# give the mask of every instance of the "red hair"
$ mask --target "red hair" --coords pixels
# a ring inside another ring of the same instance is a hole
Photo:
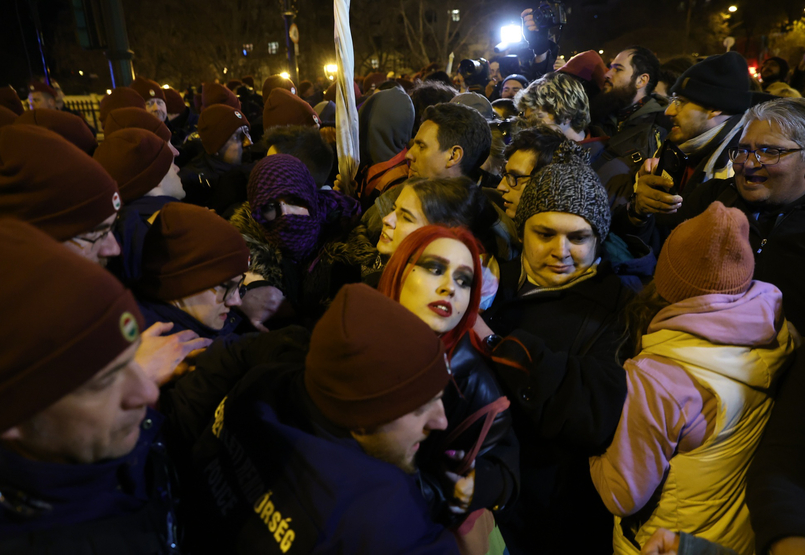
[[[474,334],[472,330],[478,315],[482,287],[481,248],[475,237],[465,228],[457,227],[449,228],[436,225],[428,225],[414,231],[403,240],[391,257],[384,270],[378,286],[378,292],[398,302],[406,279],[426,248],[435,240],[444,238],[458,241],[468,248],[473,260],[473,278],[468,309],[455,328],[443,334],[441,338],[449,354],[466,332]],[[472,337],[474,344],[480,344],[476,337]]]

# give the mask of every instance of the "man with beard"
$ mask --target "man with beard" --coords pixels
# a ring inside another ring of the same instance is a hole
[[[625,203],[632,189],[633,176],[644,160],[654,156],[670,128],[670,123],[664,113],[668,101],[652,93],[658,82],[660,70],[659,61],[651,51],[643,47],[633,46],[619,53],[610,65],[605,77],[604,90],[591,100],[591,115],[593,122],[593,134],[610,137],[604,153],[592,164],[606,188],[612,205]]]
[[[805,329],[805,294],[801,286],[801,278],[805,264],[805,150],[805,98],[780,98],[751,107],[741,121],[742,132],[736,145],[727,149],[735,171],[734,178],[708,180],[683,197],[665,192],[673,184],[663,177],[649,175],[640,178],[634,208],[628,212],[622,209],[613,214],[613,227],[617,232],[638,235],[658,252],[661,244],[676,225],[701,213],[714,201],[721,201],[725,206],[738,208],[747,214],[750,225],[750,243],[755,254],[755,279],[772,283],[782,290],[786,317],[799,329]]]
[[[769,86],[778,82],[786,83],[786,79],[789,72],[789,65],[783,58],[777,57],[769,57],[761,66],[760,74],[762,81],[763,90],[768,91]]]

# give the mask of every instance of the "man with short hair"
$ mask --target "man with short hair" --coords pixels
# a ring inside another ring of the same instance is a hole
[[[660,69],[659,61],[651,51],[641,46],[633,46],[619,53],[610,65],[605,77],[604,89],[591,102],[594,134],[609,137],[603,152],[592,164],[608,192],[611,204],[621,204],[627,201],[633,187],[634,175],[645,160],[655,155],[666,136],[671,126],[665,111],[669,102],[653,93],[658,81]]]
[[[185,202],[214,209],[220,215],[227,214],[230,208],[246,200],[246,184],[253,164],[243,164],[243,149],[251,144],[250,123],[240,110],[224,104],[214,104],[205,109],[199,118],[198,133],[204,150],[184,166],[179,173],[186,196]]]
[[[500,94],[500,98],[505,99],[513,99],[519,91],[528,86],[529,82],[523,75],[513,74],[508,76],[503,80]]]
[[[772,283],[782,291],[786,317],[799,329],[805,329],[805,297],[801,285],[803,258],[802,246],[805,240],[805,102],[802,98],[782,98],[760,104],[749,109],[741,121],[742,132],[734,147],[727,149],[735,171],[734,177],[726,180],[716,179],[705,182],[688,194],[681,196],[665,192],[673,185],[667,178],[649,175],[640,178],[634,208],[629,212],[624,210],[616,211],[613,221],[622,233],[638,235],[658,252],[666,237],[676,225],[703,212],[715,200],[721,201],[725,206],[738,208],[747,214],[750,225],[749,239],[755,254],[755,279]],[[645,194],[643,188],[651,188],[652,194]]]
[[[271,127],[263,138],[263,144],[268,148],[267,155],[280,154],[288,154],[297,158],[305,164],[317,184],[320,188],[325,185],[330,174],[335,156],[332,147],[323,138],[319,130],[314,127],[297,125]]]
[[[309,348],[288,349],[282,360],[265,359],[267,363],[250,371],[219,405],[212,424],[193,448],[194,478],[188,490],[198,497],[188,503],[194,536],[205,551],[225,552],[237,545],[242,552],[291,553],[458,553],[453,535],[431,521],[416,479],[416,453],[431,431],[447,428],[441,395],[450,378],[443,346],[437,336],[411,312],[362,283],[343,287],[312,333]]]

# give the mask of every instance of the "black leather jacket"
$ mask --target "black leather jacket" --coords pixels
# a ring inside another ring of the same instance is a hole
[[[468,453],[477,441],[485,419],[478,420],[450,444],[446,444],[447,438],[466,418],[500,398],[503,394],[484,356],[479,353],[472,344],[469,334],[465,334],[452,353],[450,365],[455,385],[449,383],[445,390],[443,400],[448,423],[447,430],[432,433],[430,438],[423,445],[418,457],[423,495],[431,508],[433,520],[449,526],[460,524],[466,515],[455,515],[449,511],[448,504],[452,499],[453,485],[443,477],[445,468],[452,470],[450,462],[444,455],[445,450],[462,450]],[[475,492],[467,513],[482,508],[498,511],[513,504],[519,491],[519,445],[511,427],[511,415],[508,409],[496,415],[475,459]]]

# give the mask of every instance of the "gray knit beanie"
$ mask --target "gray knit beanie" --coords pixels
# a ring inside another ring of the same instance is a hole
[[[564,212],[580,216],[588,222],[597,236],[602,240],[608,235],[611,219],[607,194],[597,175],[588,164],[570,163],[551,163],[540,170],[525,187],[516,212],[515,221],[518,231],[522,235],[526,221],[534,215],[543,212]]]

